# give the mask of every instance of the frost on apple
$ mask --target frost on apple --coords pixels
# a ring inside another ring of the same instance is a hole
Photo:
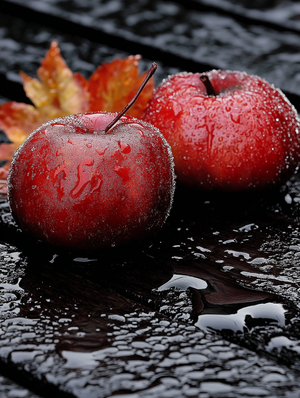
[[[143,119],[157,126],[170,144],[174,155],[176,174],[180,183],[193,188],[237,191],[262,188],[283,183],[292,176],[300,160],[300,140],[299,133],[300,123],[296,111],[280,90],[275,88],[263,79],[242,72],[214,70],[206,73],[213,86],[216,95],[208,94],[199,73],[181,73],[170,77],[157,88],[144,113]]]
[[[175,180],[173,156],[169,145],[158,129],[151,125],[129,116],[124,116],[105,134],[104,129],[116,114],[102,112],[69,116],[56,119],[46,123],[32,133],[18,149],[15,154],[11,165],[9,177],[9,199],[13,216],[21,228],[35,237],[65,248],[74,249],[94,250],[148,237],[158,232],[168,216],[172,205],[175,187]]]

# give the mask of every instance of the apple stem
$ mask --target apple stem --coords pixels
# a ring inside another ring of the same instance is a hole
[[[138,90],[130,102],[126,105],[124,109],[118,113],[118,114],[106,127],[104,131],[105,133],[109,131],[117,122],[128,110],[134,103],[135,102],[147,83],[154,74],[157,69],[157,63],[153,62],[146,76]]]
[[[205,86],[207,92],[207,96],[208,95],[216,96],[217,95],[212,84],[207,75],[204,74],[200,76],[200,80],[202,81]]]

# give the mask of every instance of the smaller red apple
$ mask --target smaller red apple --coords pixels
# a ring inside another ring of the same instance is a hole
[[[22,229],[36,238],[67,249],[96,250],[144,238],[155,234],[165,222],[171,208],[174,192],[174,163],[170,147],[157,128],[147,123],[129,116],[122,116],[132,104],[156,68],[154,63],[148,75],[134,99],[130,103],[120,114],[101,112],[74,115],[50,121],[36,129],[17,150],[14,155],[8,176],[8,195],[13,217]]]
[[[171,76],[161,83],[150,100],[142,118],[158,127],[171,146],[175,162],[175,169],[179,182],[192,188],[238,191],[261,188],[285,182],[292,176],[300,161],[300,123],[295,109],[281,91],[259,77],[240,72],[232,71],[212,70],[204,75],[188,73],[182,73]]]

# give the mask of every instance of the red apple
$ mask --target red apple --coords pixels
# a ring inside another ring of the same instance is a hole
[[[213,70],[202,76],[198,73],[181,73],[170,77],[157,88],[144,113],[143,120],[151,123],[158,127],[172,147],[175,163],[175,169],[179,182],[193,188],[239,191],[264,187],[285,182],[294,172],[300,160],[300,126],[296,111],[281,91],[259,77],[240,72],[232,71]]]
[[[174,195],[174,163],[170,147],[157,128],[147,123],[129,116],[121,116],[124,111],[119,114],[101,112],[74,115],[50,121],[35,130],[15,152],[8,176],[8,194],[13,217],[22,229],[36,238],[67,249],[96,250],[144,238],[154,234],[160,229],[169,213]]]

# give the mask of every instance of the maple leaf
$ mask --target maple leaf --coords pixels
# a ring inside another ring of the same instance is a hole
[[[38,127],[43,122],[47,120],[41,117],[38,111],[31,105],[14,102],[8,102],[0,106],[0,130],[4,131],[11,142],[12,143],[2,143],[0,146],[0,160],[7,161],[5,168],[0,168],[0,179],[6,179],[7,174],[2,171],[7,170],[14,151],[34,129]],[[0,193],[3,193],[1,187],[0,188]]]
[[[69,68],[61,55],[58,43],[53,40],[37,72],[38,78],[33,78],[20,71],[26,96],[31,100],[32,105],[12,101],[0,105],[0,129],[4,131],[12,143],[10,144],[4,143],[0,145],[0,159],[8,162],[2,169],[0,166],[0,193],[3,193],[1,182],[5,181],[13,152],[24,140],[29,134],[46,121],[59,117],[91,111],[98,111],[119,112],[130,102],[144,79],[146,72],[140,76],[138,66],[141,57],[137,55],[128,57],[124,59],[116,59],[109,63],[105,63],[97,68],[88,80],[79,73],[73,73]],[[151,78],[134,104],[127,113],[137,118],[141,116],[153,92],[155,81]]]
[[[91,76],[88,83],[88,88],[90,95],[89,111],[104,110],[110,112],[119,112],[128,104],[135,94],[146,76],[147,72],[139,76],[138,64],[141,58],[138,54],[124,59],[117,59],[109,63],[103,63]],[[137,118],[141,117],[149,99],[151,98],[154,87],[154,80],[151,78],[134,104],[126,113]]]
[[[8,174],[9,166],[9,164],[8,164],[3,167],[0,167],[0,194],[7,194],[7,186],[6,182]]]
[[[25,92],[28,98],[32,101],[33,105],[15,102],[6,102],[0,106],[0,129],[4,131],[9,139],[12,141],[12,147],[18,147],[30,133],[43,123],[54,118],[87,111],[89,104],[88,82],[83,76],[78,73],[73,74],[66,64],[60,53],[57,41],[53,41],[45,57],[41,62],[41,66],[37,72],[39,79],[30,77],[21,71],[20,74],[23,80]],[[0,152],[0,160],[6,159],[10,152],[2,149]]]
[[[0,106],[0,129],[4,131],[9,139],[16,145],[14,146],[19,146],[29,134],[43,122],[43,118],[42,118],[40,113],[34,106],[27,104],[15,102],[6,102]]]
[[[84,77],[79,73],[73,74],[62,57],[59,48],[57,41],[53,41],[45,58],[41,62],[41,67],[38,69],[37,74],[40,80],[27,76],[22,70],[20,73],[24,83],[24,89],[27,96],[39,111],[41,115],[46,115],[49,120],[58,117],[66,116],[71,114],[85,112],[88,110],[89,96],[87,89],[88,83]]]

